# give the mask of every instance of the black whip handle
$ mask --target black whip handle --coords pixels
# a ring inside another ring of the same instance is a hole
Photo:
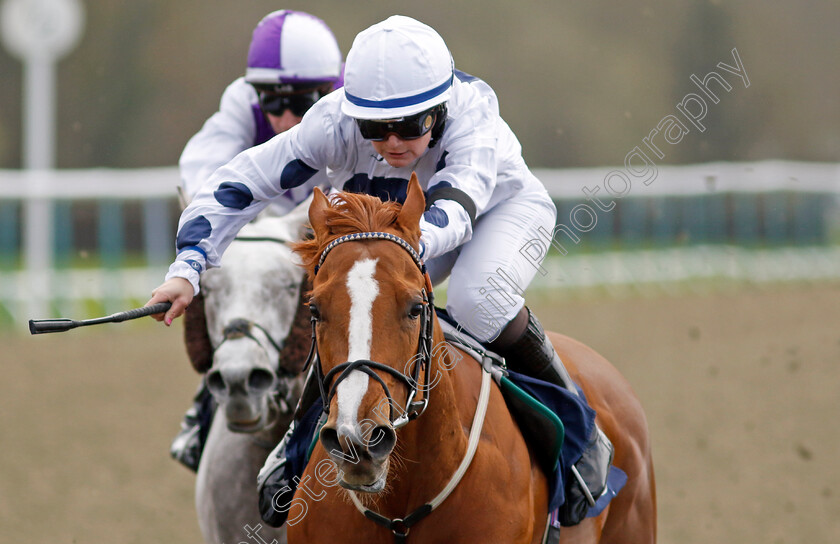
[[[120,322],[168,311],[171,306],[171,302],[161,302],[148,306],[129,310],[111,315],[112,322]]]
[[[166,312],[171,306],[171,302],[161,302],[148,306],[129,310],[104,317],[80,321],[62,318],[37,320],[30,320],[29,325],[30,333],[34,335],[38,334],[58,332],[62,332],[82,326],[96,325],[97,324],[121,322],[146,316]]]

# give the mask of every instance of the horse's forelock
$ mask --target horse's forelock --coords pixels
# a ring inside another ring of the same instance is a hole
[[[333,240],[343,235],[365,232],[391,232],[405,237],[408,242],[416,245],[417,241],[413,236],[396,227],[396,221],[402,206],[396,202],[389,201],[385,202],[374,196],[346,192],[329,196],[330,207],[326,211],[327,233],[316,233],[313,239],[294,244],[292,248],[302,258],[302,264],[309,273],[311,279],[314,275],[314,269],[323,251]]]

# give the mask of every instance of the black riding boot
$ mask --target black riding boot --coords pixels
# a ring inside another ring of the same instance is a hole
[[[568,372],[547,337],[541,324],[533,313],[527,307],[523,307],[522,312],[527,312],[527,326],[519,338],[506,346],[497,345],[498,340],[489,345],[503,356],[512,370],[552,383],[570,391],[577,396],[577,389]]]
[[[490,344],[490,348],[504,357],[510,370],[546,381],[564,388],[578,396],[578,390],[535,315],[527,308],[523,307],[522,311],[510,324],[500,335],[498,339]],[[606,436],[596,425],[588,441],[588,445],[581,458],[571,468],[571,476],[566,483],[566,502],[560,507],[559,516],[562,525],[568,526],[577,524],[584,518],[588,510],[606,489],[609,469],[613,454],[613,446]],[[516,335],[527,317],[527,325],[518,338],[512,340]]]
[[[211,394],[202,380],[193,400],[193,406],[188,409],[181,424],[181,429],[171,444],[170,451],[171,456],[192,471],[197,472],[199,463],[214,415],[216,406]]]

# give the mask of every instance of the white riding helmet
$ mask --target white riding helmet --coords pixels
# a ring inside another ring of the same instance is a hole
[[[303,85],[331,82],[336,83],[340,78],[342,66],[342,58],[338,44],[330,28],[320,19],[307,13],[288,10],[278,10],[265,16],[254,29],[249,51],[245,80],[252,84],[280,84]]]
[[[348,116],[359,119],[396,119],[425,111],[449,99],[453,80],[453,59],[444,41],[434,29],[414,19],[403,16],[393,16],[358,33],[348,54],[345,67],[344,84],[345,97],[342,103],[342,111]]]

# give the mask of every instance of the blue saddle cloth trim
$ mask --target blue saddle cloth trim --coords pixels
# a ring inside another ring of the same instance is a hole
[[[586,517],[594,517],[600,514],[623,487],[626,483],[628,478],[626,474],[618,467],[612,465],[608,474],[607,481],[607,488],[600,498],[595,502],[597,503],[588,510]]]

